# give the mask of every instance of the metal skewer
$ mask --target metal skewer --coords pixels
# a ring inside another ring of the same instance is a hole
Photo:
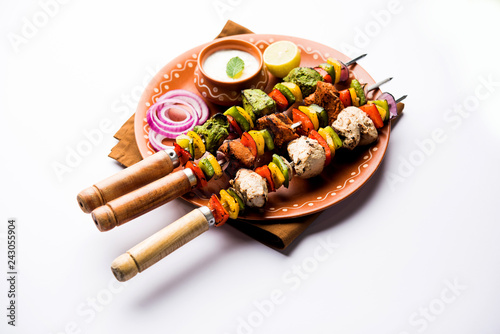
[[[370,86],[366,89],[366,92],[370,92],[369,91],[377,88],[393,79],[392,77],[385,79]],[[299,121],[297,122],[296,122],[291,125],[291,129],[293,129],[293,130],[301,126],[303,122]],[[403,100],[408,96],[406,95],[397,100],[396,103],[401,101]],[[361,57],[364,57],[366,54],[352,60],[354,61],[357,59]]]
[[[367,54],[363,54],[345,63],[346,66],[350,66],[350,65],[355,63],[359,60],[365,57],[366,55],[367,57]]]
[[[405,95],[399,98],[395,101],[396,103],[396,104],[402,101],[407,98],[407,95]]]
[[[382,85],[392,80],[394,78],[390,77],[367,87],[366,90],[366,92],[369,92],[380,87]]]

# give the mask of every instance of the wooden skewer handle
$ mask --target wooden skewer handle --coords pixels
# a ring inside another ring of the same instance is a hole
[[[118,257],[111,263],[111,269],[115,277],[122,282],[129,280],[138,273],[143,271],[168,255],[185,244],[206,231],[213,225],[214,221],[213,215],[208,207],[202,207],[192,211],[164,228]]]
[[[108,202],[156,180],[172,172],[179,164],[178,158],[174,150],[168,149],[169,150],[160,151],[133,165],[111,176],[80,192],[77,196],[77,200],[82,211],[89,213]]]
[[[101,231],[107,231],[112,229],[144,214],[190,191],[197,182],[196,178],[191,169],[187,168],[186,169],[175,172],[115,199],[96,209],[91,213],[93,219],[97,227]]]

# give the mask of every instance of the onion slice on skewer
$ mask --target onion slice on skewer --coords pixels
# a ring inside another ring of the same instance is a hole
[[[392,94],[386,92],[377,97],[378,100],[384,100],[384,98],[387,102],[389,107],[390,116],[390,119],[396,118],[398,116],[397,107],[396,101]]]

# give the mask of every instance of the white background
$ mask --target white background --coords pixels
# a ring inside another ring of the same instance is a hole
[[[500,3],[494,0],[400,1],[395,11],[388,1],[242,1],[238,0],[196,1],[71,1],[58,7],[46,23],[40,2],[3,0],[0,5],[0,141],[1,145],[0,202],[0,333],[385,333],[498,333],[500,328],[499,203],[499,144],[500,50],[498,46]],[[109,233],[99,233],[88,215],[81,212],[74,197],[82,189],[122,168],[107,156],[116,141],[111,135],[133,112],[143,86],[157,70],[179,54],[214,38],[229,18],[257,32],[303,37],[336,48],[351,56],[367,51],[369,55],[359,63],[377,80],[394,75],[394,80],[383,88],[398,97],[407,93],[405,115],[394,128],[386,157],[374,177],[350,199],[327,210],[286,252],[276,252],[228,226],[212,230],[124,285],[115,281],[108,267],[115,257],[193,208],[179,199]],[[18,315],[16,328],[7,325],[6,242],[7,218],[18,219]],[[58,178],[53,164],[65,164],[69,154],[86,140],[85,132],[106,131],[89,153]],[[39,27],[16,46],[8,40],[21,35],[28,20]],[[445,141],[429,144],[435,131],[442,131]],[[98,130],[102,121],[109,122],[112,129]],[[324,244],[337,244],[330,254]],[[269,301],[281,292],[279,300]]]

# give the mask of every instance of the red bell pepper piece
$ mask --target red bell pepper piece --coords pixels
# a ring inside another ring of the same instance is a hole
[[[269,190],[269,192],[274,192],[276,191],[273,179],[272,178],[271,172],[268,167],[269,166],[265,165],[255,169],[255,172],[261,176],[266,180]]]
[[[324,81],[330,83],[332,83],[332,79],[331,75],[322,68],[320,67],[315,67],[314,69],[322,76]]]
[[[235,131],[238,135],[239,136],[241,136],[243,132],[238,124],[234,118],[230,115],[226,115],[227,118],[230,124]]]
[[[307,136],[311,130],[314,130],[314,126],[312,122],[307,115],[302,112],[299,110],[294,108],[292,111],[293,121],[295,123],[300,121],[302,124],[301,126],[297,128],[297,133],[301,135],[305,135]]]
[[[185,165],[189,160],[192,160],[192,157],[190,153],[181,147],[175,142],[174,143],[174,150],[177,155],[181,166]]]
[[[364,111],[369,117],[373,122],[376,128],[379,129],[383,127],[384,123],[378,110],[375,104],[368,104],[360,107],[360,109]]]
[[[344,107],[348,107],[352,105],[352,101],[350,93],[348,89],[344,89],[346,90],[342,90],[339,92],[340,96],[339,97]]]
[[[208,205],[208,206],[212,213],[214,217],[215,221],[215,226],[220,226],[224,224],[228,219],[229,218],[229,214],[222,205],[217,197],[217,195],[213,194],[210,199]]]
[[[243,145],[250,149],[251,152],[256,158],[258,153],[256,144],[254,140],[249,133],[245,132],[244,132],[241,137],[241,140],[240,140]]]
[[[284,95],[277,89],[275,89],[268,94],[276,103],[278,107],[279,111],[281,111],[282,112],[288,108],[288,101]]]
[[[207,181],[205,176],[202,170],[194,163],[190,161],[186,163],[185,167],[191,169],[196,177],[197,181],[197,187],[199,188],[203,188],[207,186]]]
[[[331,160],[331,151],[326,141],[325,140],[317,131],[313,130],[309,133],[309,136],[310,138],[315,140],[324,148],[326,160],[324,166],[326,166],[330,164]]]

